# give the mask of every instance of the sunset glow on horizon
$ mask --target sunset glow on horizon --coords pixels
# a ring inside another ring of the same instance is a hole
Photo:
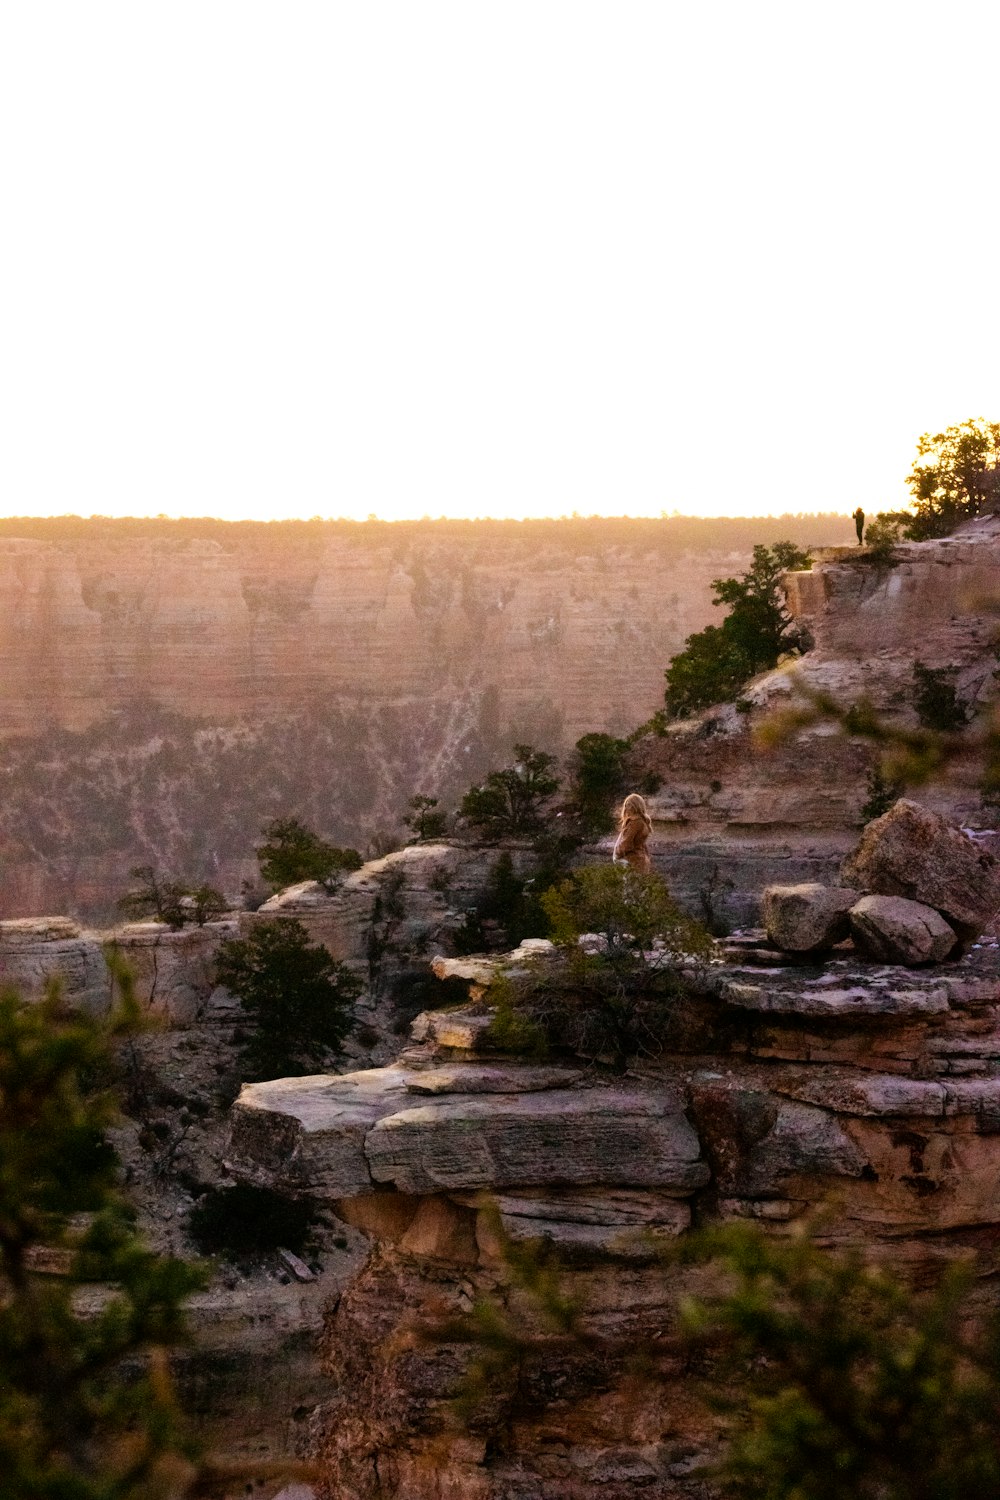
[[[158,515],[244,519],[331,517],[739,516],[900,508],[919,435],[973,417],[1000,418],[991,208],[993,66],[1000,16],[969,4],[738,5],[627,4],[513,0],[501,7],[436,0],[417,6],[179,0],[173,7],[43,0],[7,9],[0,23],[0,181],[7,227],[0,309],[1,505],[4,515]]]

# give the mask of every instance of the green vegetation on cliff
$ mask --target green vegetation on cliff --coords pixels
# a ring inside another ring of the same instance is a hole
[[[362,987],[361,980],[320,945],[310,943],[306,927],[293,918],[256,921],[245,938],[227,940],[219,948],[216,963],[217,982],[239,997],[252,1022],[244,1047],[245,1062],[257,1078],[295,1076],[327,1063],[337,1054],[353,1025],[352,1006]]]
[[[719,626],[712,625],[688,637],[684,650],[674,657],[666,671],[665,705],[668,718],[679,719],[716,704],[733,701],[752,677],[776,666],[782,654],[797,644],[782,593],[781,578],[785,571],[807,568],[810,556],[790,541],[779,541],[772,547],[754,546],[752,567],[739,578],[716,579],[712,585],[716,604],[730,605],[730,612]]]
[[[925,433],[919,438],[916,458],[907,479],[912,498],[912,512],[902,516],[907,536],[914,541],[947,535],[958,524],[979,514],[988,501],[1000,499],[1000,424],[979,418],[967,420],[937,433]]]

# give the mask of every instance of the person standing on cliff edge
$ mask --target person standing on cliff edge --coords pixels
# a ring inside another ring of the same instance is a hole
[[[865,511],[859,506],[853,514],[859,546],[863,545],[863,536],[865,521]]]
[[[651,871],[651,862],[646,846],[651,833],[651,823],[644,799],[637,793],[627,795],[622,805],[619,834],[613,850],[614,863],[625,863],[645,874]]]

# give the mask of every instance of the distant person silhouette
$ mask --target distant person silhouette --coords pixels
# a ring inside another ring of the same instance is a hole
[[[859,546],[863,544],[863,535],[865,523],[865,514],[860,505],[853,514]]]
[[[614,863],[625,863],[642,872],[649,873],[652,867],[646,846],[651,833],[651,824],[644,799],[638,794],[633,793],[627,796],[622,804],[619,834],[613,852]]]

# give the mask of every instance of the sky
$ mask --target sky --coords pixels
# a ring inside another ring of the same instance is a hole
[[[124,0],[16,0],[0,9],[0,514],[335,516],[737,515],[900,506],[918,435],[977,415],[1000,420],[997,271],[996,84],[1000,7],[966,3],[583,0]]]

